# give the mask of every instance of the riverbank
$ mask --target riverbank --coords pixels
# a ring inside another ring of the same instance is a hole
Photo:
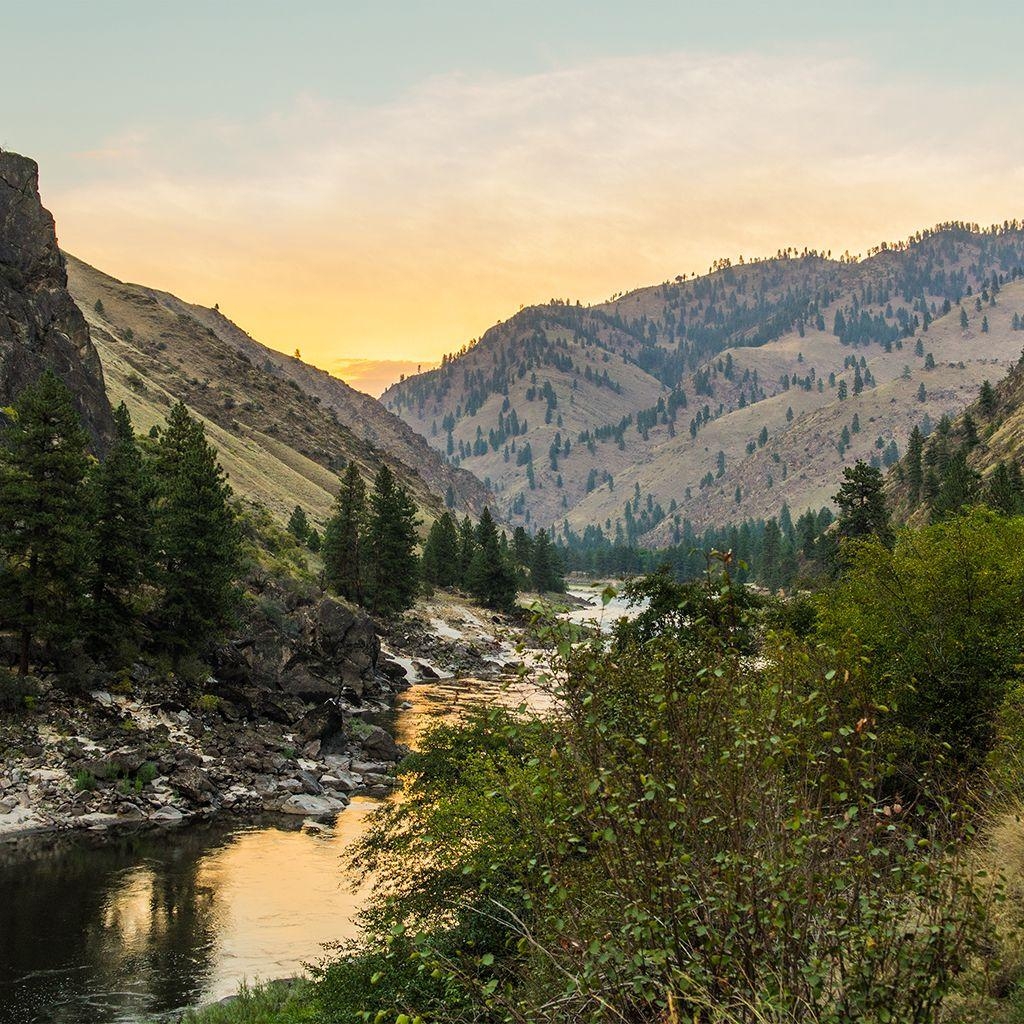
[[[342,605],[327,598],[306,610],[295,630],[317,657],[315,677],[309,668],[310,658],[288,665],[283,685],[267,685],[257,672],[240,679],[238,649],[221,659],[229,670],[206,679],[199,694],[140,663],[106,687],[71,695],[51,677],[36,681],[32,698],[21,712],[0,719],[0,842],[8,846],[32,834],[81,830],[141,829],[184,825],[225,813],[251,817],[264,813],[325,817],[342,811],[354,796],[384,797],[395,787],[395,768],[406,751],[376,720],[384,716],[411,683],[460,675],[493,677],[515,669],[514,624],[453,595],[439,594],[426,600],[375,636]],[[287,659],[278,648],[262,643],[259,650],[260,664]],[[362,671],[357,681],[349,669],[357,654]],[[332,677],[329,659],[338,665]]]

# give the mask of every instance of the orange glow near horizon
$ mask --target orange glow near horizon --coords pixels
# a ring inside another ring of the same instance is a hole
[[[418,364],[433,364],[523,306],[556,298],[593,302],[685,273],[704,272],[717,257],[766,256],[788,246],[857,252],[951,218],[991,223],[1021,215],[1024,174],[1020,133],[1002,138],[997,153],[987,137],[996,129],[967,107],[979,97],[930,93],[910,124],[894,125],[885,114],[895,100],[893,86],[878,86],[864,67],[848,61],[793,64],[760,57],[674,57],[605,60],[575,69],[504,80],[437,79],[385,108],[340,112],[308,99],[258,125],[204,125],[174,144],[147,135],[114,141],[101,152],[82,154],[83,183],[48,190],[42,168],[43,199],[55,215],[63,247],[102,270],[221,310],[261,342],[344,376],[372,393]],[[957,127],[957,147],[928,130],[930,110]]]

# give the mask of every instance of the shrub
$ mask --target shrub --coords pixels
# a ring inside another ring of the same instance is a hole
[[[39,688],[37,680],[30,676],[22,676],[0,667],[0,713],[21,711],[34,709],[39,696]]]

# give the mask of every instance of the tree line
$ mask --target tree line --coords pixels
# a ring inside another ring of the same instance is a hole
[[[67,667],[80,652],[114,665],[129,663],[143,646],[167,654],[177,664],[186,653],[204,647],[231,622],[237,596],[235,583],[241,564],[240,530],[231,502],[231,489],[201,426],[180,402],[171,409],[166,424],[139,443],[124,403],[115,410],[115,434],[106,460],[98,463],[88,452],[88,438],[65,385],[48,370],[5,413],[0,439],[0,625],[16,634],[18,671],[26,675],[42,651],[48,660]]]

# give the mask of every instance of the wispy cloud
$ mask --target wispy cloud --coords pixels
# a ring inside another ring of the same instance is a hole
[[[251,124],[201,121],[183,135],[154,126],[96,148],[115,159],[92,160],[82,185],[49,197],[68,248],[116,273],[220,304],[263,340],[328,365],[340,356],[413,360],[436,357],[525,303],[557,296],[599,299],[613,291],[704,268],[718,255],[763,255],[788,244],[857,250],[951,216],[994,221],[1019,214],[1024,174],[1021,100],[945,90],[879,76],[865,63],[808,55],[678,55],[604,60],[521,78],[447,76],[430,80],[395,103],[369,108],[338,107],[309,94]]]

